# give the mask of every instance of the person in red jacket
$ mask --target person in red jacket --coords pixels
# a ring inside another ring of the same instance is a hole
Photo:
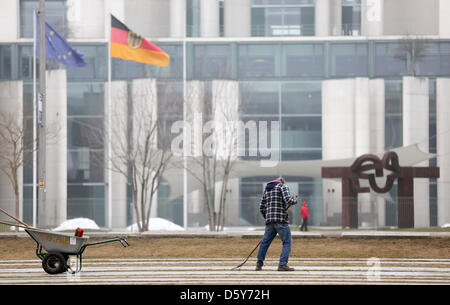
[[[300,229],[302,232],[303,230],[308,231],[307,224],[309,217],[309,212],[308,210],[306,201],[304,201],[302,202],[301,213],[301,217],[303,221]]]

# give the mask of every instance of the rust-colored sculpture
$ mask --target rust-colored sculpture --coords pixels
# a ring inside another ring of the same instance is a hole
[[[367,179],[372,190],[378,193],[385,193],[391,190],[395,180],[398,179],[398,228],[409,228],[414,227],[414,178],[439,178],[439,167],[401,167],[399,164],[398,155],[394,152],[386,152],[381,160],[376,155],[370,154],[366,154],[358,157],[350,167],[322,167],[322,178],[342,178],[342,227],[358,228],[358,216],[357,197],[358,193],[370,192],[370,187],[360,187],[359,179]],[[383,177],[383,168],[392,172],[386,178],[386,183],[383,187],[379,187],[376,182],[376,177]],[[375,173],[363,173],[369,170],[375,170]]]

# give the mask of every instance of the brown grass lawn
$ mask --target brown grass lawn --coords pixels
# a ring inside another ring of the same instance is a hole
[[[191,258],[214,257],[245,258],[254,248],[260,239],[254,238],[239,238],[235,237],[213,238],[180,238],[128,237],[131,247],[123,248],[119,242],[87,247],[82,258]],[[351,239],[326,237],[322,238],[294,238],[291,257],[332,257],[365,258],[369,257],[390,258],[443,258],[450,259],[450,238],[391,239],[375,239],[371,238]],[[36,244],[30,237],[1,237],[0,242],[0,259],[31,259],[36,258],[35,252]],[[267,254],[268,258],[278,258],[281,250],[281,241],[277,236]],[[89,242],[103,240],[99,238],[90,238]],[[255,251],[252,257],[257,256]]]

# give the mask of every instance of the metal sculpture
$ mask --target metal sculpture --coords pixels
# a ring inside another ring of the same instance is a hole
[[[381,160],[377,155],[369,154],[365,154],[358,157],[350,167],[322,167],[322,178],[342,178],[342,227],[358,228],[358,214],[357,197],[358,193],[365,193],[370,192],[370,188],[377,193],[385,193],[390,191],[396,179],[398,186],[398,203],[397,207],[398,215],[398,228],[410,228],[414,227],[414,178],[439,178],[439,167],[432,166],[426,167],[401,167],[399,164],[398,155],[394,152],[386,152]],[[377,184],[376,177],[384,177],[384,169],[391,171],[387,176],[385,185],[381,187]],[[370,187],[361,187],[358,179],[364,179],[368,180]],[[367,171],[373,171],[368,174]]]

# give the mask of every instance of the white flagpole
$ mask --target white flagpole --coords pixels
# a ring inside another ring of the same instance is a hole
[[[183,188],[183,219],[184,229],[187,230],[188,228],[188,194],[187,187],[188,189],[187,170],[187,150],[188,146],[187,139],[187,129],[183,127]],[[185,33],[183,40],[183,121],[186,126],[187,113],[186,96],[186,28]]]
[[[108,117],[107,117],[108,149],[108,157],[107,155],[108,161],[108,225],[111,230],[112,228],[112,136],[111,134],[112,128],[111,124],[112,120],[112,113],[111,115],[112,109],[112,100],[111,93],[112,95],[111,84],[112,74],[111,70],[112,66],[111,59],[111,13],[108,13],[109,23],[109,28],[108,35],[109,33],[108,42],[108,90],[107,111]]]
[[[37,121],[36,114],[37,110],[36,99],[36,12],[37,11],[33,10],[33,170],[32,168],[33,176],[33,180],[32,185],[33,189],[32,192],[33,196],[32,200],[33,216],[33,227],[37,227],[37,176]]]

